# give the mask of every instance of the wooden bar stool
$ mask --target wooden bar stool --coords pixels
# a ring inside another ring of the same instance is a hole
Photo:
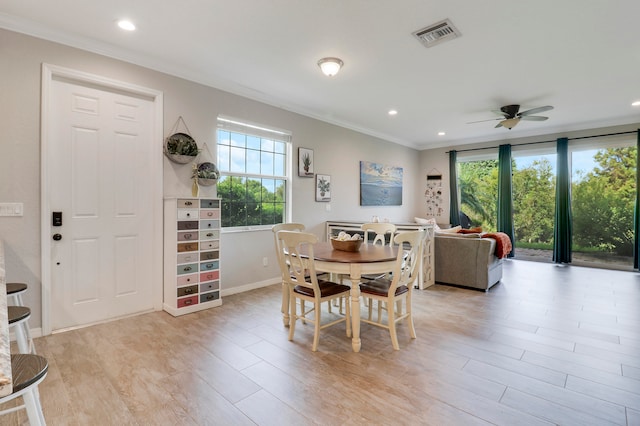
[[[31,313],[30,308],[22,306],[7,306],[9,328],[14,328],[19,352],[23,354],[35,354],[35,347],[32,340],[28,324],[28,320]]]
[[[26,408],[28,418],[30,426],[42,426],[46,425],[39,398],[38,385],[43,381],[47,374],[48,370],[48,363],[45,357],[31,354],[11,354],[11,362],[13,385],[13,390],[11,394],[4,397],[0,398],[0,404],[3,404],[16,398],[22,396],[25,404],[0,411],[0,415],[4,415]]]
[[[24,294],[28,288],[27,284],[23,283],[6,283],[6,291],[8,299],[6,300],[9,302],[13,301],[12,304],[18,306],[24,306],[22,298],[22,294]]]

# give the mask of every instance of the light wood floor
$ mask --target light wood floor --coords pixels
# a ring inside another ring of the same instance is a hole
[[[224,298],[224,306],[177,318],[160,312],[36,339],[37,352],[49,358],[50,372],[39,390],[48,425],[339,425],[343,424],[426,425],[640,425],[640,277],[638,273],[571,267],[512,260],[506,263],[503,281],[487,293],[439,285],[414,293],[415,324],[418,338],[411,341],[405,324],[399,326],[400,351],[394,351],[385,330],[362,324],[362,351],[354,354],[342,324],[324,330],[317,353],[311,353],[312,325],[298,326],[294,342],[289,342],[280,315],[280,286],[273,286]],[[0,425],[24,422],[24,414],[0,417]]]

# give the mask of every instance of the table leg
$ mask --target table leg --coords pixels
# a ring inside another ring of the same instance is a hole
[[[357,276],[351,275],[351,309],[352,331],[352,347],[354,352],[359,352],[361,348],[360,329],[360,291],[359,287],[360,279],[360,273]]]

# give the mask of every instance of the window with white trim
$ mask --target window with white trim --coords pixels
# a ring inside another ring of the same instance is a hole
[[[230,228],[269,227],[274,224],[285,222],[288,216],[290,194],[291,156],[291,132],[272,128],[227,117],[219,116],[217,122],[217,165],[221,174],[217,184],[217,193],[221,201],[222,228]]]

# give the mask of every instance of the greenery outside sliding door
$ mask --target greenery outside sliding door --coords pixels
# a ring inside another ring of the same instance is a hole
[[[553,248],[554,218],[556,175],[555,170],[556,154],[538,154],[514,153],[513,168],[513,188],[514,222],[517,249],[516,254],[516,259],[551,261],[551,252]]]
[[[569,172],[571,177],[572,245],[571,264],[632,270],[633,266],[634,224],[634,209],[636,198],[636,165],[638,160],[636,134],[620,137],[569,141]],[[550,146],[522,147],[512,152],[512,175],[515,240],[517,248],[516,259],[521,259],[551,262],[552,258],[556,193],[556,147]],[[460,212],[470,216],[472,226],[481,226],[485,232],[495,232],[497,215],[496,204],[498,189],[498,169],[497,152],[489,154],[485,153],[478,154],[458,153],[458,182],[460,194]]]
[[[629,146],[617,146],[597,149],[577,150],[572,151],[572,201],[573,223],[573,263],[633,269],[633,259],[634,230],[633,221],[636,192],[636,171],[637,149],[630,137]]]
[[[468,216],[471,221],[471,227],[481,226],[484,232],[495,232],[497,224],[497,207],[496,203],[498,191],[498,166],[497,155],[492,159],[471,160],[459,162],[459,171],[458,182],[460,194],[460,212]]]

